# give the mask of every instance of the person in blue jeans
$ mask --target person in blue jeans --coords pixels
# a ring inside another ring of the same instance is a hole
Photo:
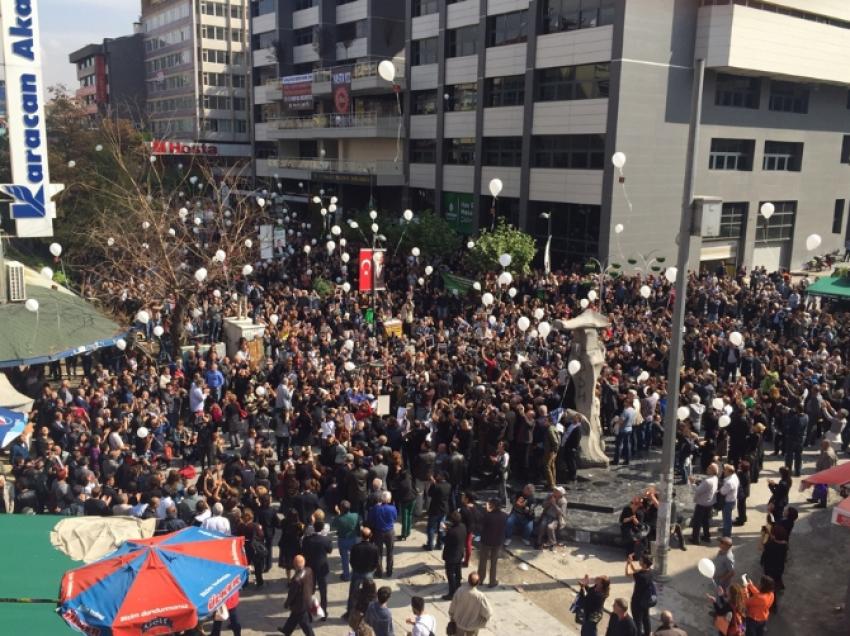
[[[720,486],[719,491],[723,497],[722,518],[722,536],[727,537],[731,537],[733,521],[733,512],[737,504],[737,500],[740,483],[734,466],[730,464],[725,464],[723,468],[723,480]]]
[[[341,580],[345,581],[350,581],[350,569],[349,565],[351,549],[358,540],[360,521],[358,515],[351,511],[350,501],[342,500],[336,509],[337,515],[330,526],[337,532],[337,538],[338,548],[341,560],[342,570]]]
[[[451,486],[446,480],[446,475],[442,472],[431,478],[433,483],[428,489],[429,501],[427,523],[427,541],[423,548],[429,551],[435,547],[441,549],[444,532],[442,526],[449,511],[449,502],[451,494]]]
[[[523,541],[526,545],[530,545],[534,521],[535,489],[532,484],[527,484],[519,494],[515,498],[511,512],[508,517],[506,524],[504,545],[509,546],[517,526],[519,526]]]
[[[616,437],[613,464],[615,465],[619,464],[621,453],[623,458],[623,464],[628,466],[631,456],[631,447],[632,433],[636,418],[637,412],[633,404],[633,399],[630,395],[622,399],[624,407],[619,417],[617,425],[618,429]]]

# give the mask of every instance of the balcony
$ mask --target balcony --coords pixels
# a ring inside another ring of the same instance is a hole
[[[369,138],[396,137],[399,133],[402,119],[396,115],[389,115],[373,112],[346,115],[336,114],[315,114],[311,116],[283,118],[269,122],[270,133],[277,139],[332,138]],[[401,135],[405,134],[402,128]]]
[[[403,161],[396,162],[387,160],[363,161],[340,159],[312,158],[287,158],[283,159],[257,159],[257,176],[264,177],[311,180],[319,180],[330,177],[339,182],[360,185],[367,185],[371,182],[379,186],[398,186],[404,184]]]
[[[379,76],[378,69],[380,62],[388,58],[376,57],[364,58],[353,64],[352,77],[352,94],[363,94],[387,92],[392,90],[392,85]],[[334,72],[350,68],[351,64],[317,69],[313,71],[313,95],[329,95],[331,91],[331,79]],[[404,58],[394,58],[393,62],[395,67],[395,78],[394,83],[404,88],[405,84],[404,80],[405,64]]]
[[[850,48],[850,30],[819,22],[736,4],[700,7],[694,57],[704,59],[708,68],[788,77],[793,79],[850,85],[850,66],[846,61],[846,53]]]

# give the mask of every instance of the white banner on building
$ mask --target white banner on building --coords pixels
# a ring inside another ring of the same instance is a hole
[[[16,222],[16,232],[19,237],[49,237],[53,235],[52,221],[56,216],[56,208],[52,198],[63,189],[63,184],[50,184],[44,107],[45,101],[41,62],[41,49],[36,0],[0,0],[0,20],[5,72],[8,130],[13,184],[0,185],[2,192],[13,198],[10,208],[12,217]]]

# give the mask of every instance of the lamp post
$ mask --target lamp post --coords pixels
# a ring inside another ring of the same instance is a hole
[[[705,61],[698,58],[693,69],[691,115],[688,145],[688,161],[685,172],[683,199],[680,219],[675,302],[673,312],[667,376],[667,407],[664,419],[664,431],[662,452],[661,487],[661,504],[658,515],[657,550],[658,573],[665,578],[668,574],[668,560],[671,520],[671,508],[673,492],[675,437],[677,422],[677,407],[680,389],[680,369],[682,361],[682,335],[686,302],[689,257],[692,228],[693,207],[702,104]]]
[[[548,276],[551,272],[551,251],[552,229],[552,212],[541,212],[539,218],[547,219],[547,241],[544,252],[544,273]]]

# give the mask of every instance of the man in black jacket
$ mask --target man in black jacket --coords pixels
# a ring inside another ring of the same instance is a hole
[[[448,525],[445,535],[442,556],[445,566],[449,589],[448,594],[443,596],[443,600],[451,600],[455,592],[461,585],[462,563],[464,559],[467,530],[465,526],[461,521],[461,514],[457,511],[452,511],[448,517]]]
[[[345,490],[345,497],[351,504],[352,510],[358,513],[362,519],[365,515],[365,506],[368,495],[368,470],[362,465],[362,461],[358,457],[355,461],[355,467],[348,475],[346,479]]]
[[[638,636],[639,633],[636,625],[632,617],[628,615],[628,604],[626,600],[622,598],[617,598],[614,602],[613,607],[613,611],[606,631],[604,636]]]
[[[284,626],[277,629],[286,636],[290,636],[299,626],[306,636],[315,636],[311,624],[310,608],[314,589],[314,576],[312,570],[306,566],[305,558],[301,555],[297,555],[293,560],[293,567],[295,571],[289,582],[288,593],[285,608],[290,610],[290,615]]]
[[[352,608],[355,596],[357,592],[366,580],[372,580],[379,563],[379,552],[377,546],[371,542],[372,532],[368,527],[362,527],[361,532],[361,540],[352,547],[350,555],[351,577],[346,611],[341,618],[346,621]]]
[[[422,547],[430,552],[434,547],[434,540],[436,535],[436,546],[439,550],[442,546],[442,534],[441,525],[449,511],[449,502],[451,494],[451,486],[446,482],[444,473],[439,473],[432,479],[432,483],[428,490],[429,504],[428,508],[427,531],[427,543]]]
[[[491,498],[487,503],[485,512],[482,516],[481,525],[481,540],[479,550],[479,559],[478,570],[479,578],[483,582],[486,575],[488,561],[490,566],[490,577],[488,587],[493,588],[498,585],[497,572],[497,564],[499,555],[505,536],[505,530],[508,516],[500,509],[498,498]]]
[[[330,537],[322,534],[324,527],[324,521],[316,521],[313,525],[314,533],[304,538],[302,544],[302,551],[305,557],[307,565],[313,572],[315,577],[315,582],[320,594],[321,606],[325,613],[324,621],[327,617],[327,577],[329,573],[328,556],[332,550],[332,543]]]
[[[578,461],[578,449],[581,441],[582,431],[581,417],[577,414],[568,421],[561,443],[561,450],[562,458],[565,468],[565,478],[567,482],[575,482],[577,477]]]

